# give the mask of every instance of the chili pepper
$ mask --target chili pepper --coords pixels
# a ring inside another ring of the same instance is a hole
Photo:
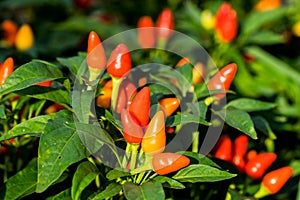
[[[256,150],[255,150],[251,149],[253,150],[248,151],[246,157],[247,161],[249,161],[256,157],[257,155],[257,154]]]
[[[192,74],[192,79],[193,85],[196,85],[203,82],[204,80],[205,71],[205,67],[202,63],[198,63],[193,67]]]
[[[124,136],[125,141],[131,144],[140,144],[142,141],[144,134],[142,128],[138,125],[136,120],[128,111],[128,110],[123,109],[121,113],[121,119]]]
[[[139,19],[137,27],[138,27],[138,42],[142,48],[150,48],[154,47],[156,40],[155,35],[154,24],[152,18],[149,16],[144,16]]]
[[[86,61],[88,66],[93,69],[100,70],[104,68],[106,64],[106,58],[103,46],[99,37],[96,32],[92,31],[89,34],[88,38],[87,55]]]
[[[281,5],[281,0],[261,0],[259,1],[258,1],[254,8],[256,10],[261,12],[275,9],[280,7]]]
[[[232,157],[232,142],[229,136],[227,135],[223,135],[219,140],[216,145],[216,149],[215,154],[214,154],[216,158],[230,162]]]
[[[215,16],[213,16],[212,12],[209,10],[203,10],[201,13],[200,20],[201,24],[204,29],[209,30],[213,29],[215,25]]]
[[[129,111],[137,120],[140,126],[144,126],[143,127],[147,125],[149,120],[150,104],[150,91],[149,87],[144,87],[137,93],[132,102],[129,106]]]
[[[175,128],[173,127],[166,127],[166,133],[171,134],[173,134],[175,132]]]
[[[14,45],[16,37],[16,36],[18,29],[17,25],[14,21],[8,20],[4,20],[2,23],[2,27],[3,35],[6,41],[10,46]]]
[[[58,112],[59,111],[64,109],[66,108],[61,105],[56,103],[51,105],[45,110],[45,113],[49,114]]]
[[[1,66],[0,69],[0,86],[3,85],[3,84],[9,75],[13,72],[14,68],[14,61],[12,57],[8,57]]]
[[[191,160],[187,157],[186,156],[173,153],[158,153],[153,156],[152,163],[153,169],[157,174],[161,175],[165,175],[179,170],[189,165],[190,161]]]
[[[24,24],[18,29],[15,40],[15,45],[18,50],[23,51],[30,49],[34,44],[34,35],[32,29],[29,24]]]
[[[125,80],[124,79],[120,85],[117,100],[115,111],[118,113],[121,113],[122,110],[128,108],[129,104],[131,104],[131,100],[134,95],[136,92],[136,88],[134,84],[130,81],[126,79]]]
[[[231,63],[222,68],[218,73],[209,80],[208,85],[208,89],[211,90],[228,90],[235,76],[237,70],[237,66],[235,63]],[[224,97],[225,95],[225,93],[216,93],[218,94],[213,94],[213,96],[220,99]]]
[[[277,156],[275,153],[269,152],[265,152],[267,153],[261,153],[257,155],[257,156],[250,160],[246,163],[245,170],[246,174],[254,179],[258,179],[262,177],[267,169],[271,166],[272,163],[276,160]]]
[[[193,67],[192,72],[192,79],[193,85],[196,85],[203,82],[204,80],[205,67],[204,66],[202,63],[198,63]],[[183,58],[177,63],[175,67],[179,67],[184,65],[185,64],[190,64],[190,60],[189,59],[184,57],[185,58]]]
[[[126,75],[131,69],[131,59],[129,51],[126,45],[124,44],[119,44],[112,52],[110,57],[108,61],[108,64],[107,71],[111,76],[116,78],[120,78]]]
[[[165,124],[164,114],[162,111],[158,111],[153,117],[150,122],[147,128],[141,144],[143,152],[153,155],[164,151],[166,143]]]
[[[167,117],[171,116],[174,112],[175,111],[177,110],[180,104],[180,100],[179,99],[174,97],[175,98],[169,97],[171,98],[164,98],[160,100],[159,99],[159,103],[166,116]]]
[[[183,58],[179,60],[175,67],[177,68],[178,67],[182,66],[186,64],[190,64],[190,60],[188,58],[184,57]]]
[[[228,43],[232,42],[235,38],[237,33],[238,27],[237,13],[236,12],[231,6],[231,4],[227,2],[225,2],[221,4],[221,5],[218,9],[216,15],[216,20],[215,27],[218,38],[223,42]]]
[[[293,174],[293,170],[291,167],[287,166],[280,168],[272,171],[268,173],[263,177],[262,182],[260,188],[256,194],[253,196],[256,198],[261,198],[265,196],[275,194],[280,191],[282,187],[283,187]]]
[[[52,83],[53,82],[49,80],[49,81],[40,82],[35,85],[46,87],[50,87]]]
[[[234,141],[234,152],[232,160],[232,163],[238,168],[240,172],[242,172],[244,171],[245,163],[245,156],[247,152],[248,144],[249,139],[248,136],[244,135],[239,135]]]
[[[164,8],[166,9],[163,9],[159,16],[157,20],[157,26],[158,30],[157,31],[157,35],[159,38],[168,39],[172,34],[174,27],[174,22],[172,10],[168,8]]]
[[[108,109],[108,107],[109,109],[111,104],[112,88],[112,80],[110,80],[106,82],[103,87],[101,91],[101,92],[100,96],[97,97],[96,104],[97,106]]]

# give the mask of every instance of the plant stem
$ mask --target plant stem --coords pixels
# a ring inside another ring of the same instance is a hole
[[[199,131],[196,131],[192,133],[193,137],[192,148],[192,152],[198,153],[199,145]]]
[[[112,84],[113,86],[112,90],[111,105],[112,110],[115,110],[116,105],[119,91],[119,87],[123,79],[122,78],[118,78],[112,77]]]
[[[131,159],[130,170],[131,170],[135,169],[136,163],[137,155],[139,144],[132,144],[131,146],[131,150],[132,154],[131,155]]]
[[[129,143],[127,143],[124,158],[123,156],[122,166],[125,170],[126,169],[128,160],[129,160],[129,158],[131,150],[131,144]]]

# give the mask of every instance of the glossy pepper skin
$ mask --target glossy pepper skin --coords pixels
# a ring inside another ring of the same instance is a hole
[[[256,198],[261,198],[268,195],[278,193],[281,189],[283,187],[293,174],[293,170],[291,167],[287,166],[280,168],[272,171],[268,173],[263,177],[260,189],[259,190],[254,196]]]
[[[121,113],[121,119],[124,136],[125,141],[131,144],[140,144],[142,141],[144,134],[142,129],[137,123],[133,116],[128,112],[128,110],[123,109]]]
[[[153,169],[157,174],[161,175],[165,175],[170,173],[175,172],[189,165],[190,161],[191,160],[187,157],[186,156],[173,153],[158,153],[153,156],[152,163]]]
[[[18,29],[15,40],[15,45],[17,49],[21,51],[25,51],[31,48],[34,44],[34,35],[32,29],[29,24],[24,24]]]
[[[126,45],[124,44],[119,44],[112,52],[108,61],[107,72],[113,77],[120,78],[125,76],[131,69],[131,59],[129,51]]]
[[[10,74],[14,71],[14,61],[12,57],[8,57],[1,66],[0,69],[0,86],[2,86],[5,81]]]
[[[157,30],[157,36],[160,38],[167,39],[171,37],[174,27],[174,19],[172,10],[168,8],[164,8],[166,9],[163,9],[159,16],[157,20],[157,25],[156,25],[158,29]]]
[[[132,102],[129,106],[129,111],[137,120],[140,126],[144,127],[147,126],[147,125],[149,121],[150,103],[150,91],[149,87],[144,87],[138,92],[132,101]]]
[[[86,61],[88,66],[91,68],[100,70],[104,68],[106,64],[106,58],[103,46],[99,37],[96,32],[92,31],[89,34],[88,39],[87,56]]]
[[[167,117],[171,116],[178,108],[180,105],[180,100],[178,98],[174,97],[169,97],[171,98],[164,98],[159,100],[159,103],[166,116]]]
[[[120,112],[124,109],[127,109],[130,104],[133,97],[136,93],[136,89],[137,90],[134,84],[130,81],[126,79],[122,81],[119,88],[117,102],[115,110],[118,113],[122,113]]]
[[[223,2],[217,11],[216,16],[215,27],[218,38],[223,42],[228,43],[232,42],[235,38],[237,33],[238,27],[238,22],[237,15],[236,11],[232,8],[230,3],[226,2]]]
[[[143,16],[139,19],[138,23],[137,28],[138,26],[138,41],[139,45],[143,48],[151,48],[155,46],[156,40],[155,34],[154,23],[151,17],[149,16]]]
[[[246,163],[245,170],[246,174],[254,179],[260,179],[275,160],[276,160],[277,156],[275,153],[269,152],[264,152],[266,153],[261,153],[257,155],[257,156],[250,160]]]
[[[97,106],[108,109],[108,107],[109,109],[111,104],[112,88],[112,80],[110,80],[106,82],[103,87],[101,91],[101,92],[100,96],[97,97],[96,104]]]
[[[231,63],[222,68],[218,73],[209,80],[208,85],[208,89],[211,90],[228,90],[235,76],[237,70],[237,66],[235,63]],[[224,93],[217,93],[212,95],[219,99],[224,98],[226,94]]]
[[[146,154],[152,154],[152,155],[163,152],[165,148],[166,143],[165,124],[164,114],[162,111],[158,111],[153,117],[150,122],[141,143],[142,149]]]
[[[238,168],[240,172],[243,172],[245,167],[245,157],[247,152],[248,144],[249,139],[248,136],[244,135],[239,135],[234,141],[233,151],[234,150],[233,154],[232,163]]]
[[[216,145],[215,157],[219,159],[224,160],[228,162],[230,162],[232,158],[232,142],[229,136],[227,135],[223,135],[219,140]]]

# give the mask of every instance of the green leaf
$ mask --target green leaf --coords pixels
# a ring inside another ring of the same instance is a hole
[[[156,176],[153,180],[160,183],[165,185],[166,183],[167,185],[167,187],[175,189],[183,189],[186,187],[183,184],[171,178],[164,176]]]
[[[200,182],[214,182],[228,179],[232,178],[236,176],[236,174],[232,174],[226,171],[221,170],[207,165],[199,164],[192,164],[194,165],[190,165],[187,167],[182,169],[175,174],[172,178],[177,180],[181,182],[189,182],[193,183]]]
[[[51,101],[62,105],[66,105],[66,106],[70,105],[71,100],[70,99],[70,94],[69,92],[65,90],[52,88],[48,87],[30,86],[30,87],[14,92],[22,96],[27,95],[31,97],[39,99],[43,99]]]
[[[71,195],[71,188],[69,188],[53,196],[45,198],[47,199],[45,200],[72,200]]]
[[[114,183],[110,183],[105,189],[106,190],[104,190],[95,196],[94,196],[88,199],[91,200],[97,200],[108,199],[114,197],[116,195],[121,191],[122,187],[121,185],[113,182]]]
[[[40,136],[43,131],[44,133],[44,129],[50,119],[52,119],[56,116],[54,115],[42,115],[30,119],[14,126],[13,128],[6,133],[4,134],[0,137],[0,141],[1,141],[13,138],[19,136],[27,134],[33,136]]]
[[[262,45],[270,45],[279,44],[285,42],[286,39],[285,38],[283,34],[280,34],[272,32],[267,30],[262,30],[264,31],[261,31],[254,33],[249,37],[248,42],[257,44]]]
[[[77,169],[73,177],[72,184],[71,193],[72,199],[77,200],[79,200],[82,192],[96,177],[99,173],[99,171],[97,167],[95,165],[88,161],[81,163],[77,168]]]
[[[211,159],[204,155],[198,153],[187,151],[183,151],[185,152],[177,152],[180,154],[187,156],[191,158],[193,158],[198,161],[199,164],[202,164],[211,166],[217,168],[221,168],[220,166],[211,160]]]
[[[106,175],[106,178],[109,180],[113,180],[121,177],[130,176],[130,173],[129,172],[121,171],[117,169],[112,169],[114,170],[110,170]]]
[[[35,191],[39,193],[44,191],[59,178],[66,169],[72,164],[81,160],[87,156],[87,151],[80,138],[72,120],[70,116],[61,118],[62,117],[57,118],[48,122],[45,128],[43,133],[40,138],[40,143],[38,151],[39,155],[38,160],[38,183]]]
[[[0,106],[0,119],[6,119],[5,107],[2,103]]]
[[[190,114],[178,114],[167,118],[166,122],[166,126],[169,127],[175,126],[181,124],[181,125],[183,124],[192,123],[196,123],[208,126],[210,125],[210,123],[202,119],[198,116]]]
[[[69,69],[72,74],[76,77],[78,76],[78,72],[81,66],[84,62],[85,61],[85,57],[81,55],[82,56],[78,55],[80,56],[76,56],[67,58],[57,58],[58,61],[63,65]]]
[[[246,134],[252,138],[255,139],[257,139],[257,134],[255,130],[253,122],[249,114],[246,112],[242,110],[234,109],[229,108],[229,109],[218,111],[220,112],[215,112],[218,116],[222,118],[228,125]]]
[[[254,56],[257,60],[261,60],[266,66],[272,68],[272,70],[276,70],[276,71],[280,72],[280,74],[284,75],[296,82],[299,86],[300,84],[300,73],[289,65],[278,58],[265,51],[259,47],[255,46],[251,46],[253,47],[248,47],[245,49],[247,53]]]
[[[267,120],[264,118],[260,116],[256,116],[252,117],[252,119],[254,123],[255,128],[261,131],[267,136],[271,139],[273,140],[277,138],[277,137],[273,131],[272,130]]]
[[[240,99],[236,99],[229,102],[226,106],[228,108],[232,107],[237,109],[247,111],[245,112],[250,112],[268,110],[274,108],[276,105],[274,103],[264,102],[259,100],[246,98],[238,98]]]
[[[63,78],[63,74],[61,70],[56,66],[50,63],[43,61],[38,60],[34,60],[30,62],[23,65],[18,68],[7,78],[5,82],[0,89],[0,95],[2,95],[19,90],[20,90],[35,84],[39,82],[56,79]]]
[[[192,84],[192,66],[189,64],[184,64],[184,65],[177,68],[176,67],[176,71],[177,71],[181,74],[183,79],[189,83]],[[179,82],[180,86],[182,84],[180,83],[184,84],[184,82]]]
[[[161,183],[157,182],[148,182],[144,184],[140,185],[136,185],[132,183],[128,182],[126,182],[123,186],[123,190],[126,198],[129,200],[164,200],[165,198],[165,194]]]
[[[37,160],[33,159],[25,168],[13,176],[9,178],[1,188],[0,191],[0,199],[7,200],[18,199],[22,197],[26,196],[35,192],[35,188],[37,183]]]
[[[89,121],[91,109],[92,101],[94,97],[94,92],[92,91],[85,91],[73,90],[72,97],[72,106],[76,116],[79,122],[86,123],[90,122]]]
[[[243,196],[239,193],[236,191],[229,188],[228,191],[227,195],[230,195],[230,198],[228,199],[233,200],[245,200],[249,198]]]
[[[259,32],[262,30],[260,30],[262,26],[272,24],[270,23],[276,22],[281,18],[288,14],[289,8],[285,7],[279,7],[281,8],[270,10],[271,11],[259,12],[251,12],[247,18],[243,21],[242,34],[250,35],[251,34],[255,32]]]

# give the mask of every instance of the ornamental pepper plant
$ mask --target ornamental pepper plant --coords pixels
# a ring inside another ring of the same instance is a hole
[[[238,1],[234,0],[222,1],[137,1],[133,4],[127,1],[112,2],[96,1],[14,1],[2,0],[0,4],[0,53],[0,199],[8,200],[19,199],[83,199],[141,199],[152,200],[175,199],[237,200],[256,199],[270,200],[293,199],[299,200],[300,162],[300,115],[300,65],[299,34],[297,29],[300,18],[298,1]]]

